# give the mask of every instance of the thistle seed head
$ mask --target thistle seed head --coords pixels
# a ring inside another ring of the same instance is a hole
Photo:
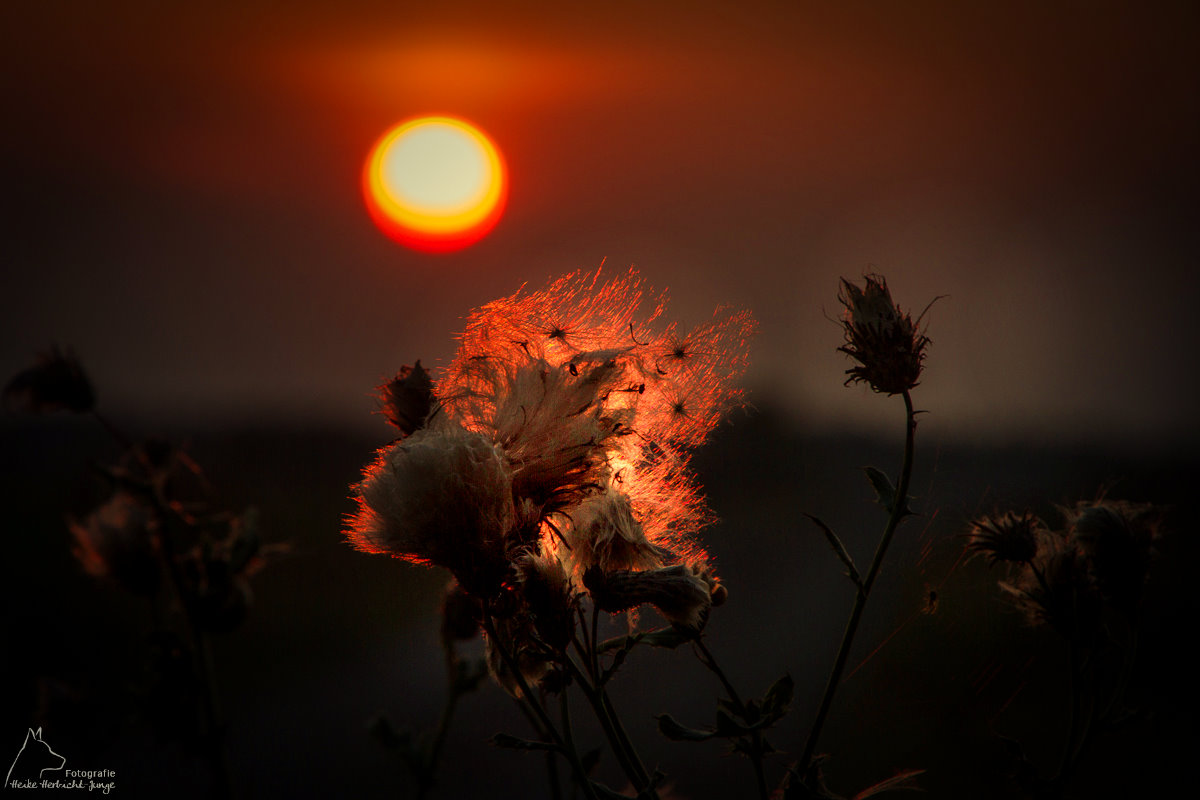
[[[885,279],[878,275],[867,275],[862,289],[848,280],[842,278],[838,298],[844,309],[842,322],[846,343],[837,349],[857,361],[858,365],[846,370],[847,383],[866,382],[874,391],[891,395],[906,392],[918,385],[925,349],[929,342],[929,338],[920,333],[910,315],[902,311],[893,303]]]
[[[411,436],[379,451],[375,462],[366,469],[363,481],[354,487],[360,510],[348,520],[347,536],[353,546],[366,552],[388,554],[414,563],[438,565],[449,569],[467,592],[484,597],[494,596],[509,573],[509,552],[517,516],[513,501],[511,467],[500,450],[486,437],[450,424],[421,429]]]

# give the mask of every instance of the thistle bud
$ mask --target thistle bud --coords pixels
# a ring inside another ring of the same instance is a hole
[[[884,278],[877,275],[866,275],[863,289],[843,278],[838,298],[844,307],[843,324],[846,343],[837,349],[860,363],[848,370],[846,383],[867,382],[874,391],[891,395],[909,391],[918,384],[928,338],[918,332],[916,322],[894,304]]]
[[[388,422],[401,431],[402,435],[406,436],[423,427],[432,407],[433,399],[433,385],[428,373],[417,360],[413,367],[404,365],[391,381],[378,387],[381,409]]]

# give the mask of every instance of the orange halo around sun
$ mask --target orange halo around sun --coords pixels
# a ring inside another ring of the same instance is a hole
[[[463,248],[481,239],[495,226],[503,211],[507,194],[507,175],[499,150],[480,129],[461,119],[448,116],[426,116],[401,122],[389,129],[374,145],[363,169],[363,191],[368,211],[378,227],[391,238],[411,248],[428,252],[444,252]]]

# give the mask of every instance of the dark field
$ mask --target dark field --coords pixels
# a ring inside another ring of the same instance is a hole
[[[906,767],[928,770],[919,780],[932,798],[1019,797],[1007,780],[1006,739],[1021,741],[1029,758],[1049,771],[1057,761],[1066,723],[1065,646],[1048,631],[1030,629],[995,586],[1003,570],[960,558],[967,521],[990,511],[1027,508],[1057,522],[1053,506],[1093,498],[1107,486],[1109,497],[1168,505],[1168,532],[1151,575],[1128,697],[1132,714],[1093,739],[1071,797],[1166,797],[1188,784],[1197,746],[1198,689],[1189,644],[1198,629],[1194,483],[1200,461],[1190,454],[1113,452],[1102,447],[994,447],[935,440],[920,430],[913,491],[917,516],[906,520],[894,541],[822,740],[831,788],[847,796]],[[381,421],[378,436],[318,428],[250,427],[165,435],[184,440],[213,483],[218,506],[258,506],[266,539],[291,541],[292,552],[253,578],[255,603],[245,625],[215,639],[213,653],[233,783],[241,797],[407,797],[415,792],[403,765],[368,734],[368,721],[383,712],[398,726],[426,731],[438,721],[444,689],[436,619],[443,573],[354,552],[341,541],[341,517],[351,510],[347,488],[388,433]],[[64,514],[87,512],[103,490],[86,463],[114,459],[117,449],[87,419],[9,417],[0,429],[4,508],[4,684],[0,758],[17,752],[28,726],[37,727],[75,769],[115,769],[121,797],[206,797],[212,784],[208,763],[171,735],[171,709],[146,703],[148,604],[84,575],[72,557]],[[770,411],[737,416],[692,462],[721,521],[703,535],[731,595],[708,625],[708,643],[743,694],[758,694],[786,671],[797,680],[792,712],[770,736],[771,743],[794,756],[802,744],[854,595],[824,539],[801,512],[819,515],[843,536],[856,560],[865,563],[885,520],[858,468],[869,463],[892,472],[900,457],[899,443],[795,430]],[[656,733],[653,714],[668,713],[687,725],[709,725],[719,687],[685,647],[677,651],[636,649],[613,687],[615,701],[645,759],[666,772],[681,798],[750,796],[751,767],[716,743],[674,743]],[[548,798],[541,756],[499,750],[486,742],[498,730],[528,737],[529,725],[502,691],[490,683],[460,703],[433,798]],[[618,789],[622,785],[612,758],[604,757],[599,776]],[[582,750],[600,745],[600,733],[580,724]],[[788,761],[780,756],[767,766],[774,782]]]

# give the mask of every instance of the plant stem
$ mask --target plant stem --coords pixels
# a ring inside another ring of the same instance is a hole
[[[557,730],[538,698],[534,695],[519,668],[519,664],[498,637],[486,600],[483,604],[482,620],[484,629],[492,644],[500,654],[505,665],[512,674],[522,693],[522,698],[533,711],[538,721],[556,745],[567,758],[571,765],[577,780],[589,800],[598,800],[593,786],[582,765],[579,757],[573,746],[569,746]]]
[[[606,735],[623,770],[639,793],[639,797],[657,798],[657,794],[645,769],[619,719],[603,687],[597,687],[568,654],[565,664],[591,706]],[[581,652],[586,661],[589,655],[581,647]],[[580,649],[580,643],[576,641],[576,647]]]
[[[736,690],[717,662],[711,652],[704,643],[702,638],[698,637],[694,643],[701,656],[700,660],[708,669],[714,673],[722,684],[739,714],[747,722],[751,722],[747,717],[747,710]],[[756,781],[760,798],[768,800],[769,792],[766,782],[763,764],[763,736],[761,730],[755,728],[752,738],[753,746],[749,754],[756,774]]]
[[[799,762],[803,772],[807,773],[850,653],[854,638],[872,587],[882,565],[884,557],[899,523],[907,513],[907,498],[914,457],[914,444],[916,425],[915,415],[910,394],[906,389],[902,394],[906,411],[906,437],[902,468],[886,527],[877,547],[868,572],[856,596],[855,603],[845,629],[836,659],[830,674],[820,706]]]

